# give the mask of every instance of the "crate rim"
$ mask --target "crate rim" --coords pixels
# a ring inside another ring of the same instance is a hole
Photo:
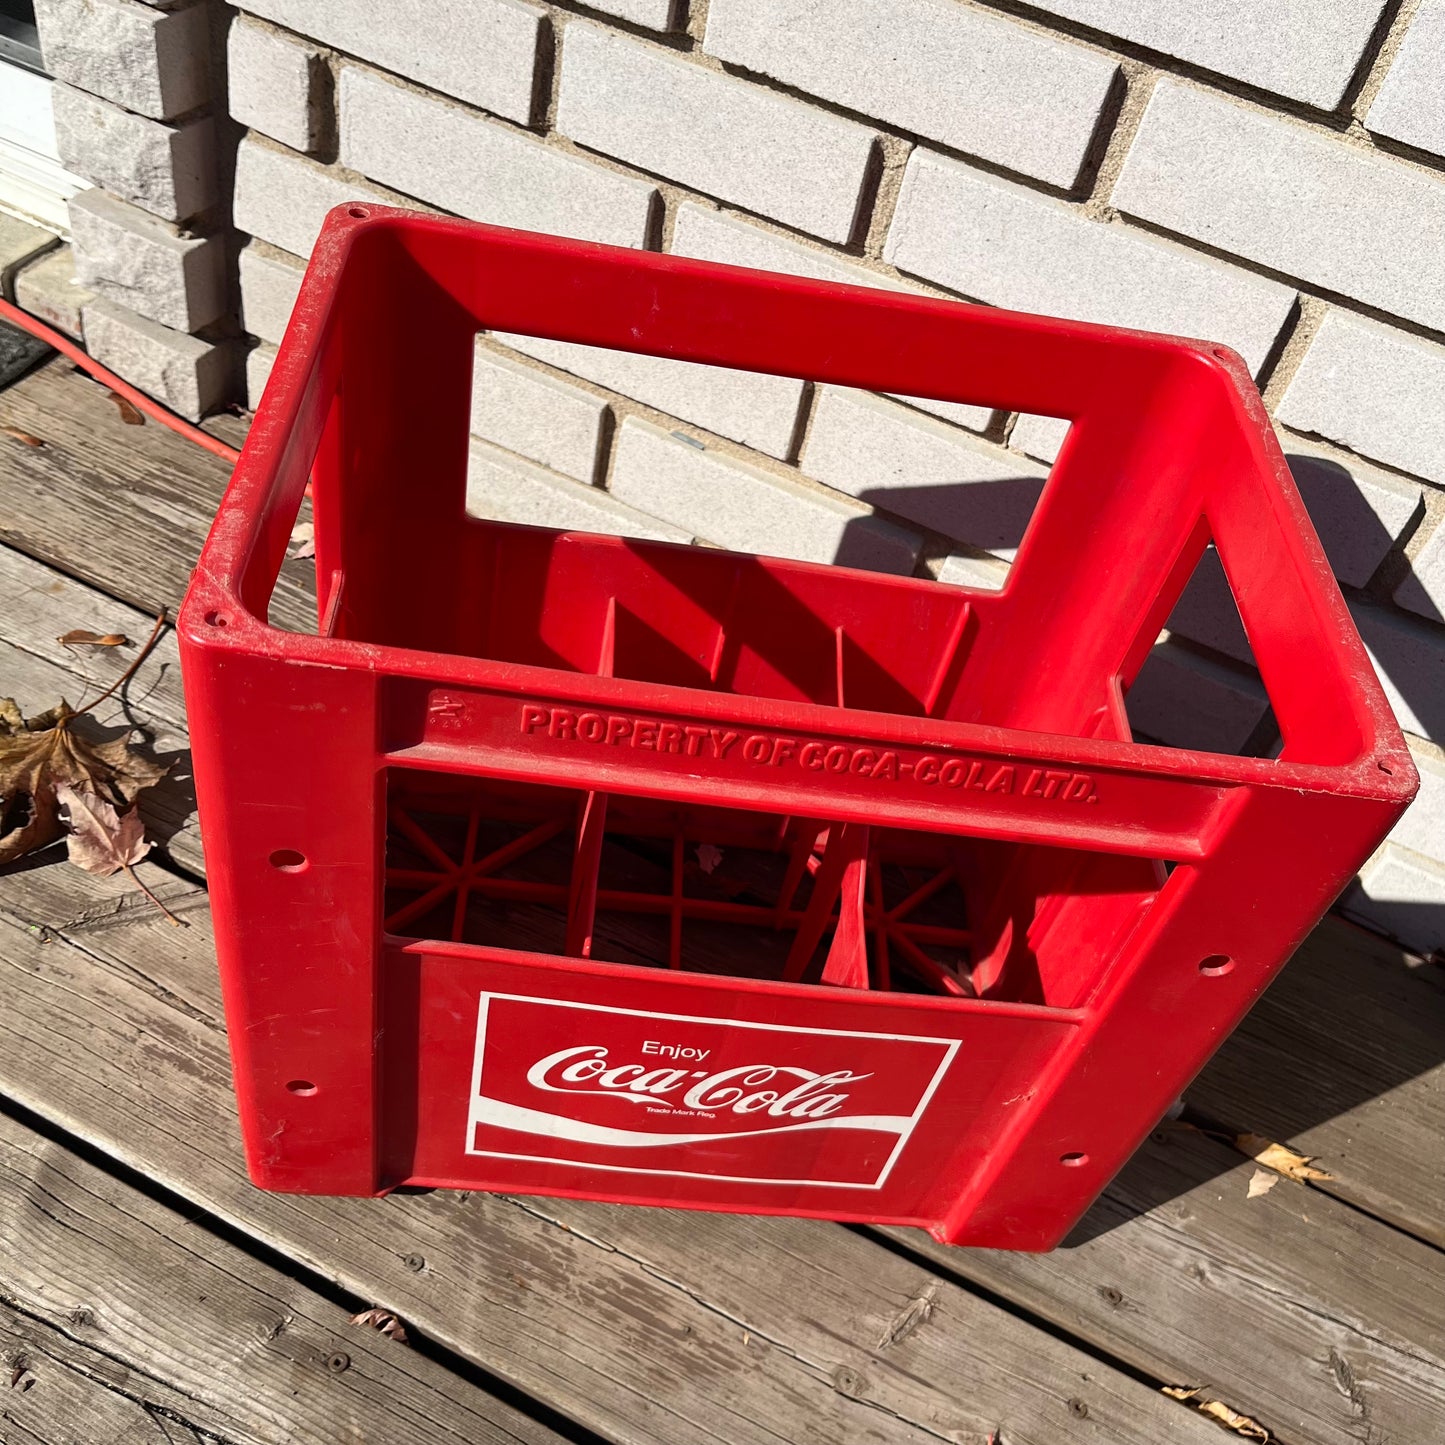
[[[303,279],[295,312],[308,324],[289,326],[272,372],[287,385],[268,387],[215,517],[176,624],[194,648],[235,648],[256,657],[426,680],[442,685],[566,700],[583,698],[649,711],[632,690],[694,715],[756,721],[776,727],[779,707],[814,731],[924,743],[907,725],[933,730],[932,745],[1044,761],[1068,757],[1116,771],[1201,782],[1340,794],[1381,803],[1413,798],[1419,787],[1418,770],[1318,542],[1307,525],[1322,602],[1339,644],[1353,659],[1351,693],[1337,703],[1354,711],[1362,743],[1356,756],[1333,764],[1259,758],[804,703],[794,703],[452,654],[287,631],[270,623],[244,596],[241,581],[257,567],[264,523],[300,507],[300,488],[279,486],[287,441],[329,332],[334,297],[320,273],[341,266],[362,236],[392,232],[482,234],[563,256],[580,252],[617,259],[657,273],[701,277],[719,274],[769,278],[769,284],[801,295],[822,292],[867,300],[875,308],[922,314],[982,313],[1020,332],[1101,340],[1196,363],[1225,378],[1242,415],[1259,433],[1276,484],[1309,521],[1249,370],[1231,347],[1203,340],[772,272],[427,214],[361,200],[340,203],[328,211]],[[872,583],[958,592],[968,598],[1002,597],[1010,584],[993,593],[932,580],[862,572]],[[284,548],[271,536],[258,601],[267,602],[275,588]],[[778,559],[791,570],[838,572],[838,565]],[[688,545],[646,541],[643,546],[685,550]],[[968,400],[939,387],[937,400]],[[226,627],[209,625],[217,613],[227,617]],[[639,348],[637,354],[672,355]],[[628,539],[602,539],[623,547]]]

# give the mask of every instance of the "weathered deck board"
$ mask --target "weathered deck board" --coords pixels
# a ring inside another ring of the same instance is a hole
[[[162,605],[177,606],[231,469],[224,461],[157,425],[127,426],[103,389],[58,359],[0,393],[0,421],[45,440],[44,447],[33,448],[0,434],[0,540],[95,584],[99,589],[154,616]],[[307,593],[308,568],[287,562],[273,600],[271,617],[280,625],[306,630],[315,628],[315,608]]]
[[[1263,1197],[1246,1198],[1253,1165],[1198,1133],[1167,1127],[1140,1151],[1090,1212],[1073,1246],[1045,1256],[949,1249],[914,1231],[888,1231],[916,1255],[1021,1303],[1072,1334],[1081,1334],[1142,1371],[1194,1387],[1259,1420],[1283,1439],[1331,1442],[1445,1440],[1445,1255],[1307,1186],[1282,1179]]]
[[[128,1370],[75,1343],[69,1335],[0,1304],[0,1440],[12,1445],[88,1445],[99,1440],[107,1445],[235,1445],[223,1436],[199,1434],[183,1413],[184,1401],[161,1403],[179,1394],[159,1383],[140,1394]]]
[[[7,1393],[0,1378],[0,1420],[45,1441],[173,1440],[163,1429],[177,1420],[238,1445],[335,1445],[369,1439],[400,1445],[441,1445],[445,1442],[547,1445],[559,1436],[424,1357],[366,1327],[351,1325],[346,1311],[13,1120],[0,1116],[0,1237],[8,1242],[0,1273],[6,1305],[0,1312],[0,1339],[24,1377]]]
[[[52,867],[3,879],[0,899],[15,922],[0,922],[0,1090],[294,1258],[401,1313],[412,1325],[611,1439],[673,1445],[679,1440],[858,1444],[980,1439],[996,1428],[1007,1441],[1212,1442],[1214,1426],[1155,1391],[843,1227],[798,1221],[600,1211],[589,1231],[548,1222],[534,1204],[478,1194],[403,1195],[376,1202],[261,1194],[243,1178],[222,1033],[217,1024],[203,897],[175,878],[161,887],[192,928],[172,929],[107,880],[65,877]],[[672,1259],[617,1247],[607,1232],[641,1229],[649,1218],[693,1259],[683,1280]],[[880,1346],[890,1323],[932,1287],[933,1317],[896,1345]],[[403,1261],[414,1253],[426,1261],[418,1272]]]

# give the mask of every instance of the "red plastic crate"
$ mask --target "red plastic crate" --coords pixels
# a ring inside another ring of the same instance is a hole
[[[181,614],[182,654],[237,1089],[251,1177],[271,1190],[372,1195],[405,1184],[594,1196],[611,1200],[924,1225],[944,1241],[1041,1250],[1056,1244],[1214,1050],[1410,800],[1416,776],[1243,366],[1231,351],[1193,342],[728,268],[358,205],[333,211],[319,241],[272,378]],[[541,336],[1073,420],[1004,589],[997,593],[701,549],[489,523],[464,515],[471,356],[480,328]],[[1209,539],[1215,541],[1285,739],[1277,760],[1135,745],[1122,700]],[[314,478],[319,634],[270,627],[266,608],[308,478]]]

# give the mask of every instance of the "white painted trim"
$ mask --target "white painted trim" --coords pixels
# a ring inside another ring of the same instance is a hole
[[[89,183],[65,170],[58,155],[51,102],[51,80],[0,60],[0,209],[64,234],[68,231],[66,200]]]

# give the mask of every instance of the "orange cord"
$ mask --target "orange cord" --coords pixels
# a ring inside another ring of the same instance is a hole
[[[16,306],[0,298],[0,317],[41,339],[149,417],[233,465],[240,459],[237,450],[173,414],[95,361],[78,345]]]

